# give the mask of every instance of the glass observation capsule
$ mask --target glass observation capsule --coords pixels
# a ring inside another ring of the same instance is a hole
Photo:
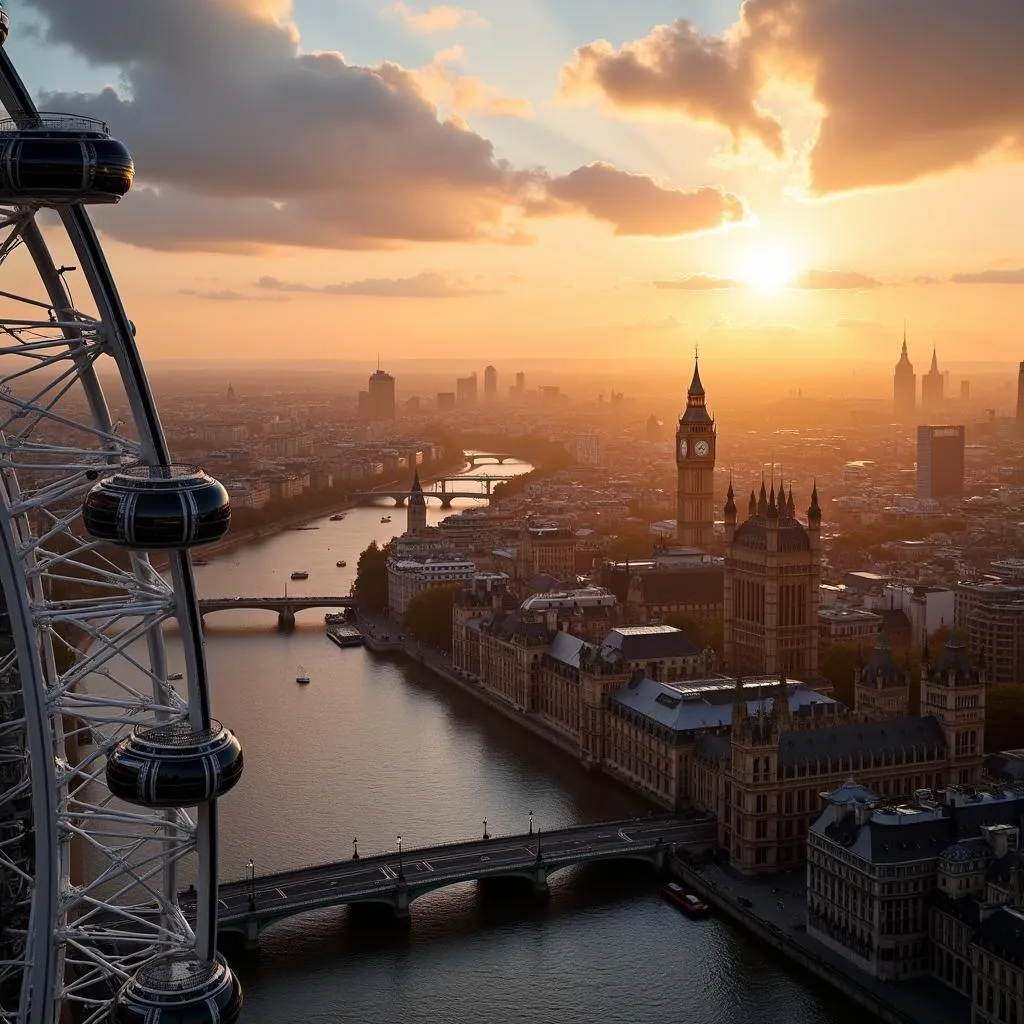
[[[0,201],[23,204],[64,205],[76,203],[109,204],[118,202],[131,188],[134,177],[134,165],[130,154],[124,144],[110,137],[106,123],[92,118],[62,113],[38,113],[25,118],[0,120]]]
[[[205,961],[188,954],[180,953],[153,960],[141,967],[121,989],[112,1007],[109,1019],[113,1024],[234,1024],[240,1017],[243,999],[239,981],[219,953],[213,961]]]
[[[138,465],[123,468],[100,481],[90,490],[83,503],[83,518],[85,529],[94,538],[131,549],[182,549],[213,542],[223,537],[229,528],[231,511],[228,493],[221,483],[198,469],[184,466],[154,467]]]
[[[241,776],[243,768],[243,754],[241,744],[233,733],[214,721],[209,729],[196,732],[185,720],[154,728],[136,728],[108,754],[106,769],[107,787],[113,795],[127,802],[148,807],[177,808],[198,805],[218,798],[233,788]]]

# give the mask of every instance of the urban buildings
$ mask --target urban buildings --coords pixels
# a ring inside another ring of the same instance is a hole
[[[492,365],[488,365],[484,371],[484,397],[486,401],[492,402],[497,399],[498,375],[496,368]]]
[[[737,525],[737,509],[731,482],[725,507],[724,654],[726,667],[734,673],[776,675],[781,672],[812,680],[818,677],[819,593],[821,566],[821,512],[816,485],[812,492],[806,527],[796,519],[792,489],[785,496],[781,482],[778,497],[773,482],[769,496],[762,481],[759,499],[751,490],[747,519]]]
[[[909,359],[905,331],[904,333],[901,355],[895,369],[893,383],[893,402],[894,416],[897,421],[912,421],[916,413],[916,375]]]
[[[369,378],[368,385],[368,391],[360,394],[360,411],[364,418],[374,421],[394,420],[396,411],[395,388],[395,378],[378,368]]]
[[[917,428],[917,495],[919,499],[939,500],[964,497],[965,446],[965,430],[963,426],[923,426]]]
[[[430,588],[471,581],[476,571],[473,562],[461,557],[427,557],[423,558],[399,557],[388,558],[387,568],[389,612],[400,621],[410,601],[421,592]]]
[[[582,465],[597,466],[601,463],[600,443],[598,435],[591,431],[577,437],[574,444],[576,461]]]
[[[466,377],[456,379],[456,401],[459,406],[472,405],[476,404],[478,397],[478,379],[475,372]]]
[[[927,374],[922,377],[921,385],[922,409],[925,415],[939,411],[944,403],[945,391],[945,375],[938,369],[937,358],[937,352],[933,345],[933,353],[930,368]]]
[[[957,584],[955,593],[954,626],[966,636],[969,648],[983,659],[990,683],[1024,684],[1024,585],[982,579],[975,581],[962,581]]]
[[[1017,436],[1024,437],[1024,361],[1019,363],[1017,390],[1016,417]]]
[[[438,411],[447,412],[456,410],[456,394],[453,392],[438,392],[436,398]]]
[[[681,545],[707,550],[711,547],[714,522],[714,472],[716,453],[716,434],[714,421],[707,409],[705,392],[699,374],[698,362],[695,357],[694,373],[687,394],[686,408],[679,420],[676,434],[677,498],[677,513],[676,536]]]

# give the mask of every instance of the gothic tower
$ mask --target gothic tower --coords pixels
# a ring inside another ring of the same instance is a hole
[[[913,419],[916,413],[916,376],[908,355],[906,331],[904,332],[901,356],[895,368],[893,383],[894,407],[894,416],[897,421],[909,421]]]
[[[700,379],[698,363],[696,356],[693,377],[688,391],[686,408],[679,420],[676,435],[677,489],[677,540],[682,545],[708,550],[711,546],[713,531],[714,468],[716,453],[716,432],[714,422],[706,407],[704,389]]]
[[[787,495],[781,485],[777,497],[773,483],[770,495],[762,481],[759,499],[751,495],[748,518],[737,526],[735,505],[726,515],[724,591],[724,653],[727,672],[777,676],[781,672],[810,683],[818,679],[818,615],[821,562],[821,511],[815,486],[805,526],[796,518],[792,490]]]
[[[933,344],[933,353],[929,372],[922,377],[921,387],[922,393],[922,410],[926,413],[935,412],[943,406],[945,381],[942,372],[938,369],[937,358],[937,351]]]
[[[894,659],[887,636],[882,632],[878,637],[874,651],[866,664],[855,671],[854,702],[855,711],[866,719],[877,720],[907,717],[910,691],[910,672],[905,668],[901,668]]]
[[[422,487],[416,469],[407,508],[407,520],[406,533],[417,534],[423,532],[426,528],[426,503]]]
[[[972,667],[963,641],[955,634],[950,635],[936,669],[925,661],[922,665],[920,703],[922,716],[931,716],[938,720],[946,740],[948,772],[946,782],[951,785],[972,784],[980,781],[984,747],[985,700],[985,673]]]

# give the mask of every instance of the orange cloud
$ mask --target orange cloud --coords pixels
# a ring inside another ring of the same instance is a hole
[[[701,273],[675,279],[653,281],[656,288],[664,290],[681,290],[696,291],[730,289],[742,287],[744,283],[733,279]]]
[[[255,286],[268,292],[316,294],[340,296],[391,297],[414,298],[452,298],[481,295],[496,294],[498,289],[477,287],[464,280],[439,272],[426,271],[409,278],[382,278],[366,279],[319,286],[310,285],[304,282],[286,282],[271,276],[260,276]]]
[[[995,269],[971,273],[956,273],[950,279],[953,283],[962,284],[1004,284],[1017,285],[1024,284],[1024,269]]]
[[[723,126],[737,141],[750,135],[779,153],[783,136],[781,124],[756,106],[760,91],[769,79],[787,79],[803,86],[823,113],[807,159],[811,191],[823,195],[870,187],[897,185],[972,164],[992,153],[1018,160],[1024,153],[1024,62],[1020,58],[1020,41],[1024,36],[1024,5],[1003,0],[827,0],[744,0],[739,21],[721,36],[706,36],[686,20],[655,27],[646,37],[615,50],[603,40],[580,48],[564,71],[563,92],[601,95],[612,107],[623,111],[656,109]]]
[[[545,197],[533,206],[531,212],[538,216],[578,211],[612,224],[616,235],[674,236],[713,230],[748,219],[748,212],[741,198],[717,187],[707,186],[690,191],[665,188],[646,175],[627,173],[608,164],[598,162],[579,168],[565,175],[547,180]]]
[[[409,5],[403,2],[394,2],[382,13],[398,15],[412,31],[420,33],[430,33],[453,30],[460,27],[483,28],[489,27],[487,20],[473,10],[445,5],[438,5],[421,12],[414,11]]]
[[[785,147],[783,129],[778,120],[758,107],[754,98],[760,87],[756,64],[744,50],[723,39],[705,36],[693,23],[681,18],[672,24],[655,27],[648,36],[616,49],[603,39],[576,49],[573,60],[562,70],[561,92],[567,98],[587,98],[598,94],[615,110],[629,112],[673,111],[695,121],[718,124],[730,131],[737,143],[746,136],[759,140],[771,153],[781,156]]]
[[[420,70],[409,72],[422,94],[434,104],[462,113],[502,117],[530,117],[533,112],[532,104],[527,98],[505,96],[495,87],[472,75],[459,74],[452,66],[461,63],[465,53],[460,45],[437,52],[431,64]]]
[[[846,289],[860,289],[873,288],[880,285],[879,281],[867,275],[858,272],[831,270],[811,269],[798,274],[791,286],[798,289],[817,290]]]

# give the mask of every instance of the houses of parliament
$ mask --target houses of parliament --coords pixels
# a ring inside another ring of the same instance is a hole
[[[981,780],[986,680],[954,637],[935,664],[924,663],[916,679],[894,657],[883,635],[867,663],[857,670],[854,708],[833,701],[818,673],[818,626],[822,512],[816,487],[809,496],[806,514],[799,517],[793,488],[774,480],[757,482],[744,503],[730,480],[724,505],[725,553],[720,590],[724,624],[724,650],[699,650],[682,631],[657,621],[623,625],[616,603],[597,599],[594,589],[532,595],[484,573],[460,595],[453,612],[453,666],[537,726],[586,765],[619,779],[668,809],[698,808],[716,815],[719,851],[741,872],[756,874],[783,870],[804,860],[807,830],[821,812],[820,793],[836,789],[851,776],[886,800]],[[696,363],[676,433],[677,539],[685,548],[709,548],[714,524],[714,472],[717,432]],[[672,598],[676,607],[696,607],[697,599],[682,592]],[[918,688],[920,714],[909,715],[913,688]],[[687,576],[679,573],[677,586],[685,589]]]

